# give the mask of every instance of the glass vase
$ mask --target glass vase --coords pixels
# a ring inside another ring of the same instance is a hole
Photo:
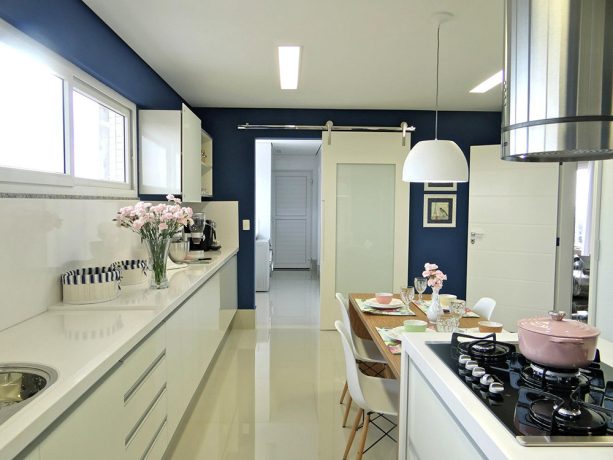
[[[436,323],[439,317],[443,314],[443,310],[440,304],[439,293],[439,289],[433,288],[433,291],[431,301],[427,311],[427,317],[430,323]]]
[[[167,288],[169,284],[166,274],[166,268],[170,243],[170,238],[160,238],[156,239],[144,239],[148,254],[149,260],[148,264],[150,272],[150,287],[154,289],[163,289]]]

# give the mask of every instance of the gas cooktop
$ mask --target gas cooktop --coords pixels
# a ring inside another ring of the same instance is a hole
[[[427,344],[433,351],[506,427],[516,438],[520,444],[528,446],[546,445],[567,446],[613,446],[613,368],[600,361],[599,352],[587,369],[555,369],[531,362],[518,352],[516,343],[498,341],[495,333],[481,338],[455,332],[450,343],[433,343]]]

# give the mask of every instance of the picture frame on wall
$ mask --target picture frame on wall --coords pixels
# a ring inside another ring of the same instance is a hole
[[[457,191],[457,182],[440,183],[426,182],[424,185],[424,191]]]
[[[456,227],[456,194],[424,194],[423,227],[443,227],[452,228]]]

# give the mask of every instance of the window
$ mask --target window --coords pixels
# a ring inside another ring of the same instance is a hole
[[[74,172],[76,177],[117,182],[125,182],[125,157],[126,117],[103,104],[73,89]]]
[[[21,183],[80,188],[103,187],[106,193],[109,188],[134,189],[134,157],[135,105],[62,58],[56,55],[0,20],[0,60],[2,67],[0,74],[0,177],[0,183]]]
[[[0,76],[0,136],[0,166],[57,173],[64,173],[64,122],[63,91],[64,81],[42,65],[0,41],[0,61],[2,65]]]

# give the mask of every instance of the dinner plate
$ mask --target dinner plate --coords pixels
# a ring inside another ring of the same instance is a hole
[[[375,298],[371,298],[364,301],[364,305],[372,308],[385,310],[390,309],[396,309],[404,306],[402,301],[394,298],[389,304],[382,304],[377,302]]]
[[[402,335],[404,332],[404,328],[403,326],[399,326],[392,329],[384,330],[382,331],[384,335],[388,337],[389,340],[394,341],[401,341],[402,339]]]

